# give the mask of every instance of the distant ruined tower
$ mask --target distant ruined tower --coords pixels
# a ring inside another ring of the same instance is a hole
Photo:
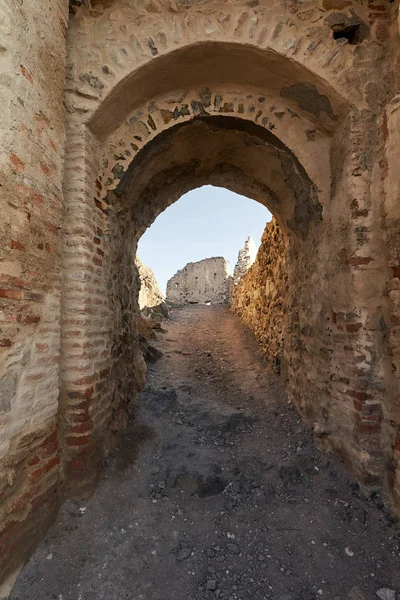
[[[222,257],[212,257],[196,262],[187,264],[184,268],[180,270],[167,282],[166,297],[167,301],[182,305],[187,304],[224,304],[230,302],[232,277],[229,273],[229,263]]]
[[[256,258],[257,254],[257,247],[254,241],[250,235],[246,241],[243,249],[239,250],[237,262],[235,266],[233,276],[234,284],[238,283],[243,275],[247,272],[254,262]]]

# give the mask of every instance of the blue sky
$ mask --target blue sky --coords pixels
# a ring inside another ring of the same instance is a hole
[[[186,194],[178,201],[163,212],[141,238],[138,249],[138,256],[143,263],[151,267],[164,294],[167,280],[188,263],[215,256],[222,256],[229,260],[231,272],[236,262],[239,249],[243,247],[245,241],[250,234],[258,246],[266,223],[272,219],[270,212],[259,203],[224,189],[211,186],[205,186]]]

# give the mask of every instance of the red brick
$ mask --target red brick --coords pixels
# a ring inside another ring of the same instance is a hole
[[[360,402],[364,402],[372,398],[372,396],[366,392],[349,390],[347,393],[351,396],[360,401]]]
[[[74,434],[88,434],[92,433],[93,429],[93,423],[91,419],[85,419],[87,420],[83,421],[79,424],[74,425],[69,428],[69,433]]]
[[[77,447],[79,447],[87,445],[90,441],[91,436],[88,433],[87,435],[83,435],[78,437],[69,437],[67,442],[68,446]]]
[[[34,302],[42,302],[43,300],[44,299],[42,294],[39,294],[35,292],[25,292],[24,295],[24,299]]]
[[[24,323],[29,324],[35,324],[41,321],[41,317],[37,315],[27,315],[24,320]]]
[[[43,473],[43,468],[42,466],[37,469],[29,474],[29,479],[30,483],[34,483],[36,482],[42,477]]]
[[[347,265],[356,266],[367,265],[374,260],[373,258],[369,257],[353,257],[345,261],[346,266]]]
[[[35,455],[31,457],[28,461],[27,465],[30,466],[35,466],[40,463],[40,459],[36,453]]]
[[[51,168],[46,164],[41,161],[39,161],[39,164],[42,171],[45,175],[49,176],[51,172]]]
[[[95,382],[97,378],[97,376],[96,374],[92,374],[72,382],[73,385],[89,385]]]
[[[26,382],[33,382],[43,380],[44,376],[44,374],[42,373],[35,373],[31,374],[26,374],[24,377],[24,378]]]
[[[361,423],[356,423],[355,428],[356,432],[358,433],[371,435],[380,433],[381,429],[381,423],[379,422],[365,422]]]
[[[44,203],[44,199],[43,196],[37,193],[32,193],[32,195],[31,197],[33,201],[41,203]]]
[[[400,278],[400,267],[392,267],[393,271],[393,277],[396,278]]]
[[[15,240],[11,240],[10,245],[11,249],[15,249],[24,251],[25,250],[25,246],[21,243]]]
[[[69,474],[72,474],[76,472],[82,472],[87,471],[87,467],[84,459],[82,458],[74,458],[74,459],[67,462],[66,465],[66,469]]]
[[[0,298],[19,300],[20,300],[22,296],[22,294],[20,290],[14,290],[0,289]]]
[[[26,68],[22,65],[20,65],[20,71],[25,78],[32,84],[33,84],[33,78],[32,76]]]
[[[359,331],[362,327],[362,323],[354,323],[356,324],[347,323],[346,326],[346,330],[350,333],[354,333]]]
[[[49,348],[48,344],[46,343],[38,343],[38,341],[35,345],[36,350],[39,352],[47,352]]]
[[[46,462],[40,467],[34,471],[29,475],[29,479],[31,483],[35,483],[37,481],[44,475],[51,471],[52,469],[60,463],[60,458],[58,454]]]
[[[94,391],[94,388],[88,388],[88,390],[82,391],[68,391],[67,393],[67,397],[72,400],[79,399],[86,399],[91,397]]]
[[[10,153],[10,159],[12,163],[14,166],[14,171],[15,173],[19,173],[24,170],[25,166],[24,162],[16,155],[14,153]]]

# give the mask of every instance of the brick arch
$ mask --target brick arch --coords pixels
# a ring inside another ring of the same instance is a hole
[[[278,90],[301,84],[315,86],[317,93],[327,97],[332,104],[334,114],[341,114],[348,103],[363,107],[366,103],[365,83],[371,78],[370,61],[351,44],[338,44],[334,37],[330,19],[336,10],[317,6],[311,10],[295,5],[285,20],[281,0],[262,0],[253,6],[243,1],[235,3],[204,1],[200,3],[162,2],[143,3],[138,6],[129,6],[117,0],[107,8],[98,7],[93,10],[82,9],[73,20],[70,29],[70,83],[68,87],[71,106],[83,111],[83,122],[90,122],[94,132],[105,138],[135,105],[139,105],[168,91],[198,85],[201,80],[211,84],[219,82],[230,83],[254,84]],[[366,22],[370,17],[366,7],[358,6],[359,17]],[[283,93],[302,94],[302,101],[307,101],[304,93],[298,88],[291,91],[286,89]],[[370,42],[376,42],[372,33]]]
[[[95,205],[88,192],[95,173],[88,157],[81,166],[81,172],[74,172],[76,199],[68,208],[71,229],[65,235],[65,281],[63,331],[64,387],[60,405],[66,479],[80,496],[91,490],[98,473],[102,458],[127,419],[128,409],[142,385],[144,375],[135,322],[137,312],[138,281],[133,259],[139,237],[161,211],[187,191],[205,183],[212,183],[233,189],[272,207],[275,213],[279,213],[279,201],[283,200],[282,222],[301,238],[307,238],[311,227],[321,219],[322,209],[316,188],[295,155],[272,132],[275,127],[265,127],[268,122],[258,111],[246,110],[246,118],[239,105],[241,119],[229,113],[198,116],[200,105],[191,103],[191,119],[164,124],[160,131],[154,126],[155,136],[134,153],[131,145],[136,141],[135,126],[129,139],[130,165],[124,171],[111,139],[105,151],[92,146],[102,170],[108,169],[106,152],[111,150],[117,158],[111,172],[119,174],[113,182],[101,184],[103,176],[99,173],[95,186]],[[113,138],[117,140],[122,132],[118,130]],[[222,156],[227,147],[229,156]],[[257,169],[250,168],[253,162]]]
[[[118,171],[118,177],[104,199],[106,204],[114,207],[125,219],[132,218],[135,224],[135,241],[163,210],[178,199],[183,192],[211,182],[256,200],[270,209],[279,220],[284,231],[305,239],[313,225],[322,218],[323,209],[317,188],[296,156],[270,131],[250,120],[240,119],[227,115],[209,116],[201,115],[164,130],[147,143],[132,159],[124,172]]]
[[[329,194],[330,180],[330,150],[332,135],[327,133],[320,124],[316,123],[286,100],[273,94],[262,95],[252,88],[244,89],[237,88],[233,91],[219,87],[205,87],[157,98],[156,102],[139,107],[130,114],[107,141],[104,147],[103,162],[104,168],[101,174],[102,188],[101,199],[105,198],[109,192],[116,188],[137,156],[148,147],[149,143],[173,128],[182,126],[194,120],[221,119],[236,119],[238,126],[258,128],[258,135],[271,141],[273,146],[288,151],[306,171],[321,195]]]
[[[107,198],[118,187],[136,153],[174,127],[198,120],[190,101],[206,104],[199,95],[207,87],[211,89],[210,117],[225,116],[254,122],[277,137],[298,159],[317,191],[324,218],[314,223],[305,239],[300,235],[292,252],[310,251],[299,275],[300,291],[290,307],[289,351],[292,355],[290,393],[313,427],[320,445],[337,450],[360,480],[386,490],[400,511],[400,297],[398,135],[400,128],[398,84],[399,44],[398,1],[363,0],[79,0],[25,3],[13,13],[13,2],[0,2],[0,22],[8,40],[5,57],[5,111],[3,117],[2,190],[6,196],[2,233],[2,374],[2,466],[11,475],[2,481],[1,577],[13,570],[30,551],[53,516],[62,497],[62,477],[78,496],[92,491],[103,458],[126,421],[126,406],[143,384],[140,353],[132,352],[126,368],[118,358],[136,339],[126,324],[136,275],[121,253],[111,251],[119,239],[123,248],[134,251],[134,220],[122,219],[130,201],[114,203]],[[163,185],[171,201],[201,181],[230,186],[248,195],[265,199],[269,193],[228,161],[218,171],[181,179],[175,190],[167,177]],[[361,40],[346,38],[346,23],[352,27],[359,18],[363,23]],[[66,124],[69,138],[63,153]],[[60,322],[62,356],[59,362]]]
[[[350,102],[344,97],[329,83],[300,63],[269,48],[260,48],[254,45],[226,42],[201,41],[192,43],[159,56],[130,73],[120,81],[114,84],[88,122],[88,126],[95,135],[103,139],[116,129],[122,119],[136,108],[174,91],[188,89],[206,84],[224,86],[236,86],[243,89],[257,88],[260,95],[267,93],[290,100],[294,107],[307,115],[326,131],[332,132],[348,110]]]

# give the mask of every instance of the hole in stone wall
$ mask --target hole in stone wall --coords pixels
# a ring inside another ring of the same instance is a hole
[[[332,32],[335,40],[345,39],[352,45],[356,45],[360,43],[363,38],[360,31],[360,24],[352,24]]]
[[[325,21],[332,31],[335,40],[344,40],[353,45],[359,44],[369,36],[369,27],[353,10],[351,15],[343,13],[334,13],[328,16]]]

